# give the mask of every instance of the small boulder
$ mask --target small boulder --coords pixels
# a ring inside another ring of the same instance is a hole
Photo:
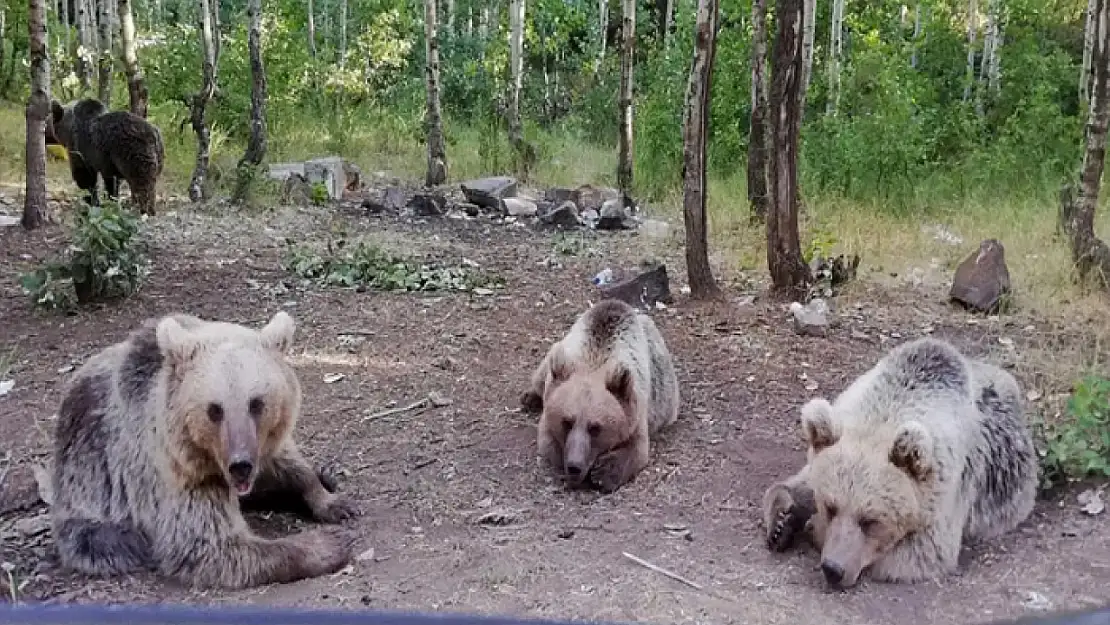
[[[443,215],[446,202],[444,198],[434,194],[422,193],[413,196],[409,201],[407,205],[412,211],[413,215],[421,217],[439,216]]]
[[[623,202],[620,198],[607,200],[602,206],[600,212],[600,216],[595,227],[599,230],[616,230],[627,229],[630,227],[628,223],[629,214]]]
[[[408,200],[407,195],[404,190],[398,187],[392,186],[384,189],[379,198],[368,198],[364,200],[362,205],[369,213],[373,214],[385,212],[398,212],[408,204]]]
[[[518,217],[530,217],[535,216],[538,212],[538,206],[534,203],[526,199],[515,197],[510,197],[502,200],[505,211],[508,215]]]
[[[615,189],[604,187],[596,187],[588,183],[577,188],[574,192],[574,196],[570,199],[575,202],[576,206],[582,211],[591,210],[600,211],[603,205],[608,201],[620,198],[620,192]]]
[[[543,215],[540,220],[545,224],[561,228],[574,228],[579,226],[580,222],[577,208],[573,202],[569,201],[565,201],[552,211]]]
[[[460,187],[468,202],[475,204],[480,207],[495,210],[501,210],[503,199],[516,195],[517,187],[517,182],[515,178],[506,176],[499,176],[468,181],[461,183]]]
[[[29,510],[39,505],[42,501],[34,472],[31,466],[23,465],[10,468],[0,485],[0,515]]]
[[[793,317],[794,330],[797,334],[805,336],[826,336],[831,325],[830,312],[826,301],[821,298],[814,298],[807,306],[795,301],[789,306]]]
[[[1004,256],[1004,248],[1001,242],[995,239],[988,239],[981,242],[978,251],[967,257],[957,268],[949,295],[950,299],[970,310],[992,314],[998,312],[1004,299],[1011,291],[1010,277]]]
[[[670,304],[673,298],[669,289],[669,281],[665,265],[660,264],[655,267],[628,279],[612,284],[604,285],[599,288],[606,298],[613,298],[623,301],[631,306],[649,308],[653,307],[658,303]]]

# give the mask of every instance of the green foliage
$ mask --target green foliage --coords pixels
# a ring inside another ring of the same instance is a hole
[[[310,200],[314,205],[319,206],[326,204],[329,199],[329,194],[326,185],[320,182],[317,182],[312,185],[310,193]]]
[[[495,288],[503,285],[500,279],[479,271],[474,267],[445,266],[433,263],[422,263],[390,253],[379,246],[360,241],[349,247],[342,239],[334,247],[329,243],[326,254],[321,255],[305,247],[291,246],[284,260],[285,269],[296,275],[325,286],[356,287],[385,291],[473,291],[480,288]]]
[[[117,202],[109,201],[98,207],[90,206],[77,209],[72,243],[61,259],[49,261],[42,267],[20,276],[21,287],[35,305],[48,310],[65,312],[72,310],[79,304],[124,299],[139,291],[146,267],[147,245],[139,238],[140,221],[132,212],[121,209]]]
[[[1100,376],[1087,376],[1078,383],[1067,403],[1064,414],[1053,423],[1041,422],[1040,426],[1044,440],[1044,447],[1041,453],[1044,483],[1051,485],[1069,479],[1080,479],[1088,477],[1110,477],[1110,380]]]

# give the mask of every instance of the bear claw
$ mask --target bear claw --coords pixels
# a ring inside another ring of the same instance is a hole
[[[353,501],[346,497],[342,496],[336,496],[332,501],[314,514],[320,522],[328,524],[336,524],[348,519],[353,518],[360,515],[360,511],[357,505]]]

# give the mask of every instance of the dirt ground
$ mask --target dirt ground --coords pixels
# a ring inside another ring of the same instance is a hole
[[[561,254],[551,235],[521,224],[494,224],[488,219],[434,219],[425,223],[333,209],[282,209],[252,216],[165,209],[147,224],[154,242],[152,272],[140,294],[126,302],[62,318],[32,311],[15,278],[65,244],[58,225],[29,235],[14,227],[0,230],[0,350],[17,349],[12,393],[0,399],[0,439],[8,449],[10,474],[27,480],[32,464],[45,462],[60,391],[69,368],[125,334],[145,317],[177,311],[257,325],[283,307],[298,321],[295,361],[306,395],[297,437],[311,458],[341,467],[340,488],[360,501],[361,560],[334,576],[237,592],[194,592],[152,577],[100,580],[77,577],[53,568],[45,505],[40,502],[0,514],[0,561],[12,563],[20,601],[234,603],[461,612],[652,623],[916,623],[978,623],[1045,610],[1084,608],[1110,601],[1110,526],[1105,515],[1081,514],[1071,490],[1039,503],[1032,518],[1002,540],[969,549],[959,575],[913,586],[865,582],[849,593],[826,592],[812,552],[772,555],[763,546],[758,502],[769,483],[799,468],[804,458],[795,424],[800,405],[815,394],[833,395],[895,343],[929,332],[950,338],[969,351],[1013,366],[1020,380],[1048,396],[1055,391],[1027,355],[1077,348],[1088,338],[1023,316],[978,320],[943,304],[943,289],[882,287],[866,278],[836,301],[842,322],[827,338],[801,337],[790,328],[785,303],[768,301],[751,279],[718,262],[728,288],[728,302],[696,305],[680,294],[685,272],[679,240],[628,233],[582,235],[578,254]],[[519,396],[541,354],[598,295],[589,278],[603,267],[633,267],[647,254],[666,260],[677,301],[654,315],[676,359],[683,396],[680,422],[656,447],[650,467],[625,488],[610,496],[562,490],[535,459],[534,418],[519,412]],[[407,249],[458,262],[465,257],[504,277],[507,286],[493,294],[386,294],[303,285],[280,268],[283,238],[320,241],[343,230],[350,236],[373,233]],[[373,417],[387,408],[411,404],[433,392],[451,401],[444,407]],[[677,582],[621,556],[624,551],[697,582],[701,590]],[[256,519],[270,531],[306,527],[300,519]]]

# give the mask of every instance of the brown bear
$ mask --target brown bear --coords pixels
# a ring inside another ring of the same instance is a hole
[[[679,408],[679,388],[671,356],[657,327],[649,316],[618,300],[608,299],[598,303],[579,316],[564,338],[552,345],[531,377],[531,389],[521,397],[526,410],[542,412],[537,429],[537,444],[540,455],[555,469],[561,470],[571,486],[592,485],[607,493],[614,492],[648,465],[651,437],[677,420]]]
[[[252,534],[242,514],[240,499],[301,501],[317,521],[334,524],[359,513],[349,498],[329,492],[293,442],[292,433],[301,408],[302,392],[297,376],[283,356],[294,340],[294,320],[280,311],[260,330],[178,314],[147,320],[127,338],[96,353],[73,375],[60,406],[54,438],[52,530],[62,565],[92,575],[113,575],[149,568],[194,586],[236,588],[291,581],[335,572],[351,560],[354,537],[342,527],[328,527],[270,540]]]
[[[65,107],[55,100],[51,104],[52,114],[47,120],[45,140],[47,145],[60,145],[67,149],[72,177],[79,188],[87,192],[86,200],[93,205],[100,205],[97,190],[98,176],[103,177],[106,195],[112,199],[117,199],[120,178],[127,181],[134,201],[142,213],[154,215],[158,181],[164,165],[164,146],[160,130],[145,119],[126,111],[109,111],[100,101],[92,98],[85,98]]]
[[[943,576],[956,570],[963,541],[990,539],[1014,528],[1031,514],[1036,494],[1038,465],[1018,383],[1009,373],[985,361],[967,358],[945,341],[925,337],[897,346],[831,402],[821,398],[810,400],[801,410],[802,434],[808,446],[806,466],[796,475],[771,487],[763,498],[768,547],[779,552],[789,547],[798,535],[809,539],[821,552],[821,568],[828,585],[842,589],[854,586],[865,570],[877,581],[912,582]]]

